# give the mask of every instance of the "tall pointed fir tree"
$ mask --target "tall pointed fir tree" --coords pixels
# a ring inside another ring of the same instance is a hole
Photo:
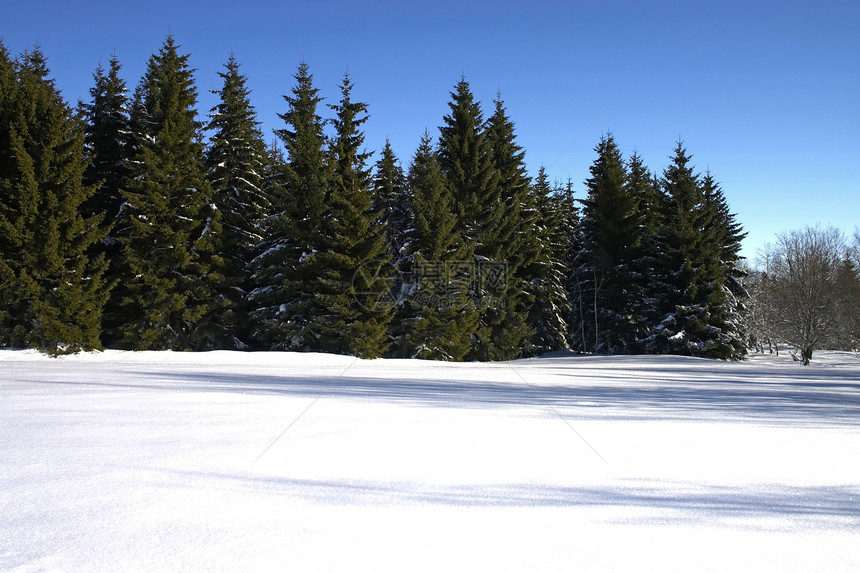
[[[321,344],[329,351],[347,353],[364,358],[382,357],[390,344],[387,331],[393,309],[390,302],[392,277],[391,256],[387,251],[386,228],[378,223],[382,212],[373,208],[370,171],[366,165],[369,154],[363,150],[364,136],[360,127],[368,118],[365,104],[351,100],[352,83],[347,74],[341,83],[341,102],[328,106],[337,114],[333,122],[335,131],[330,150],[331,184],[328,202],[329,211],[324,222],[324,248],[317,255],[322,271],[318,296],[323,312],[312,319],[317,322]]]
[[[499,173],[493,162],[492,149],[486,137],[486,127],[479,104],[475,101],[468,82],[463,77],[451,94],[450,115],[444,116],[444,124],[441,128],[438,155],[442,172],[452,193],[454,209],[457,219],[456,229],[470,253],[470,268],[466,269],[471,275],[470,295],[479,314],[478,326],[473,335],[473,349],[468,358],[480,360],[492,360],[505,350],[503,341],[494,341],[494,334],[504,302],[505,280],[506,273],[503,247],[498,235],[504,230],[501,226],[505,207],[499,191]]]
[[[740,253],[742,241],[746,234],[730,209],[721,188],[708,170],[701,180],[704,208],[709,211],[710,222],[705,226],[704,231],[715,248],[712,257],[708,262],[713,268],[713,289],[708,299],[709,311],[708,325],[717,330],[708,342],[703,355],[710,358],[739,360],[746,355],[746,333],[743,316],[745,308],[744,301],[750,297],[742,283],[742,279],[747,275],[740,266],[741,258]]]
[[[219,103],[211,109],[209,122],[205,129],[212,132],[205,156],[206,172],[220,216],[222,232],[217,248],[224,265],[223,269],[224,281],[215,286],[219,296],[230,302],[221,319],[224,337],[216,342],[220,347],[242,349],[248,347],[253,332],[248,296],[253,287],[251,279],[251,262],[254,248],[262,239],[262,222],[270,207],[264,191],[266,152],[255,111],[249,100],[250,92],[246,86],[246,77],[241,74],[235,57],[231,54],[224,71],[218,73],[223,81],[221,90],[212,92],[219,96]]]
[[[91,101],[81,105],[86,129],[86,154],[91,162],[84,176],[84,184],[96,186],[95,194],[84,205],[85,212],[92,215],[103,213],[110,230],[108,235],[97,247],[97,252],[104,252],[109,264],[107,275],[115,285],[105,307],[103,324],[105,342],[110,345],[117,343],[121,338],[120,328],[126,322],[126,314],[121,306],[121,301],[128,294],[122,277],[129,274],[128,269],[123,267],[122,245],[120,237],[127,228],[120,224],[120,213],[125,200],[123,191],[127,186],[130,174],[131,152],[128,90],[125,82],[119,75],[121,67],[118,57],[112,56],[107,74],[100,63],[94,75],[94,86],[90,89]]]
[[[389,327],[389,337],[392,343],[390,352],[396,356],[405,352],[403,345],[405,333],[400,311],[411,284],[408,277],[411,260],[408,250],[409,238],[414,228],[414,215],[412,210],[411,191],[401,165],[392,148],[387,138],[380,158],[375,164],[372,183],[372,191],[373,209],[382,214],[377,223],[386,227],[386,253],[391,259],[392,272],[390,283],[389,303],[394,311]]]
[[[124,200],[122,190],[125,186],[129,175],[129,128],[128,90],[125,81],[118,75],[122,67],[117,56],[112,56],[107,73],[100,63],[93,76],[94,84],[90,91],[91,99],[89,103],[82,104],[83,118],[86,125],[86,150],[90,163],[85,175],[85,180],[88,185],[97,185],[96,192],[86,205],[92,214],[104,213],[107,222],[112,223],[116,220]]]
[[[326,153],[322,119],[317,112],[317,106],[322,100],[313,84],[313,77],[306,62],[301,62],[295,75],[296,84],[290,96],[284,95],[289,110],[279,116],[287,126],[275,132],[286,149],[287,159],[280,167],[281,172],[270,175],[267,195],[271,204],[271,213],[266,219],[264,240],[260,243],[253,264],[255,288],[251,297],[258,338],[270,349],[323,350],[322,332],[314,318],[322,315],[322,306],[318,296],[322,271],[320,253],[326,249],[324,222],[328,210],[327,201],[330,184],[330,173]]]
[[[11,62],[4,47],[0,46],[0,203],[0,346],[33,346],[56,354],[100,347],[101,315],[109,290],[103,277],[107,265],[102,254],[90,257],[89,252],[105,235],[101,216],[86,217],[81,214],[82,206],[95,190],[82,184],[85,167],[83,126],[51,81],[44,56],[38,48],[24,54],[16,65]]]
[[[397,310],[398,331],[405,333],[397,342],[400,355],[413,358],[456,361],[464,359],[473,348],[472,335],[477,327],[478,314],[469,291],[473,250],[463,239],[459,232],[454,197],[443,174],[429,134],[425,132],[411,164],[408,179],[415,223],[408,235],[407,259],[408,295]]]
[[[638,204],[639,235],[634,243],[629,270],[638,293],[632,300],[631,313],[634,320],[634,341],[631,347],[632,352],[640,353],[644,351],[642,340],[648,333],[659,295],[665,288],[656,271],[659,265],[659,255],[663,250],[662,245],[663,237],[659,234],[661,197],[656,178],[646,166],[638,152],[634,151],[627,162],[627,175],[626,186],[629,194]]]
[[[219,214],[213,202],[213,193],[206,176],[200,123],[196,119],[197,94],[187,55],[180,55],[173,37],[168,37],[159,52],[150,58],[146,71],[136,91],[131,111],[131,121],[134,150],[131,179],[125,192],[127,204],[123,212],[128,231],[123,234],[124,254],[131,275],[125,277],[127,292],[122,304],[129,319],[123,329],[125,343],[137,349],[213,349],[225,335],[220,318],[229,307],[229,301],[217,295],[216,287],[223,279],[221,272],[222,262],[217,254],[220,231]]]
[[[494,101],[494,112],[487,122],[486,135],[497,176],[498,199],[504,210],[494,230],[486,240],[498,262],[504,264],[504,276],[499,285],[499,302],[485,318],[485,322],[492,325],[492,352],[487,358],[498,360],[509,360],[534,351],[531,342],[535,329],[529,322],[529,315],[535,304],[538,276],[541,272],[540,257],[547,254],[534,231],[538,216],[524,161],[525,153],[517,143],[513,124],[508,115],[499,93]]]
[[[579,327],[586,333],[584,351],[603,353],[630,353],[636,338],[637,320],[633,313],[640,295],[635,274],[632,269],[641,241],[641,230],[638,199],[628,186],[626,168],[613,136],[609,134],[603,137],[594,150],[599,155],[590,168],[591,177],[586,181],[588,196],[582,201],[583,207],[581,223],[581,254],[579,264],[575,271],[582,295],[575,303],[580,306],[578,314],[585,323]]]
[[[531,282],[535,300],[529,315],[529,322],[534,330],[532,344],[536,353],[543,353],[568,348],[569,331],[567,323],[571,310],[567,289],[569,270],[568,259],[576,212],[571,196],[550,186],[545,168],[541,167],[532,186],[532,192],[538,216],[532,231],[542,249],[533,264],[534,276]]]
[[[654,277],[664,285],[656,307],[657,311],[650,334],[646,339],[648,350],[659,353],[669,353],[718,358],[740,358],[744,351],[738,347],[734,324],[725,322],[728,318],[724,313],[728,306],[727,279],[727,267],[721,260],[728,255],[723,250],[731,251],[729,236],[734,236],[739,229],[729,232],[727,225],[732,222],[724,217],[720,220],[719,195],[713,188],[713,181],[706,186],[690,165],[690,158],[680,141],[676,146],[672,164],[664,170],[662,179],[663,205],[661,232],[663,239],[660,262]]]
[[[381,212],[380,224],[384,224],[386,228],[387,251],[392,258],[392,262],[397,268],[405,255],[404,250],[407,233],[413,224],[413,220],[406,177],[387,138],[380,157],[375,165],[372,183],[372,195],[374,203],[374,208]]]

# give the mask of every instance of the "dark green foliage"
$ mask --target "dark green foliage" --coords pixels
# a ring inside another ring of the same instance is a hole
[[[317,297],[323,312],[313,318],[321,345],[325,350],[352,354],[364,358],[380,358],[388,348],[387,328],[391,318],[392,308],[389,302],[392,272],[386,241],[386,227],[378,223],[381,213],[373,208],[370,173],[365,164],[370,155],[363,151],[364,136],[360,128],[367,119],[366,104],[351,100],[352,83],[346,75],[341,85],[342,98],[339,104],[329,106],[337,113],[334,121],[335,135],[330,149],[331,185],[327,203],[329,210],[324,222],[324,247],[314,257],[322,270]]]
[[[118,217],[121,205],[125,200],[122,193],[128,179],[130,158],[128,100],[126,82],[119,77],[121,67],[119,59],[115,56],[111,58],[107,75],[100,64],[97,68],[94,77],[95,85],[89,90],[92,98],[90,103],[81,105],[86,126],[86,149],[90,164],[85,174],[86,185],[97,185],[97,190],[84,207],[92,214],[104,213],[107,222],[114,222]]]
[[[52,85],[42,54],[37,49],[14,63],[0,43],[0,345],[33,345],[55,352],[100,347],[100,338],[142,349],[264,348],[348,353],[367,358],[388,355],[450,360],[503,360],[570,347],[591,353],[667,352],[728,359],[744,357],[745,330],[740,245],[744,235],[714,178],[696,175],[680,142],[670,165],[658,180],[635,152],[626,164],[611,135],[598,142],[580,218],[570,186],[552,189],[542,169],[533,184],[525,170],[525,155],[500,96],[486,122],[465,78],[455,86],[436,150],[426,133],[405,177],[388,140],[371,170],[362,132],[368,106],[351,100],[352,84],[347,75],[328,123],[316,112],[321,99],[305,62],[299,66],[277,136],[283,147],[264,145],[245,79],[232,55],[221,74],[220,100],[209,115],[210,142],[205,148],[196,113],[197,94],[188,60],[170,37],[152,58],[130,104],[117,57],[95,71],[91,101],[80,104],[77,118]],[[856,265],[846,258],[838,281],[856,291]],[[839,333],[839,344],[856,344],[856,324]],[[850,315],[858,297],[852,295],[843,306]]]
[[[16,65],[11,62],[5,49],[0,46],[0,205],[0,346],[33,346],[55,354],[100,348],[101,315],[109,290],[104,279],[106,264],[102,255],[91,257],[87,254],[105,235],[101,216],[83,217],[79,211],[94,189],[82,185],[85,168],[83,127],[49,78],[45,60],[38,48],[24,54]]]
[[[460,361],[472,350],[471,334],[475,331],[478,316],[468,290],[472,251],[464,242],[457,230],[454,199],[443,175],[429,134],[425,134],[410,166],[409,177],[415,225],[409,236],[408,259],[409,295],[398,309],[398,321],[404,334],[401,355],[415,358]]]
[[[99,65],[94,76],[95,85],[90,89],[91,101],[80,106],[86,127],[86,155],[90,160],[90,164],[84,176],[85,185],[96,187],[95,193],[83,206],[84,212],[91,215],[103,214],[105,221],[110,227],[109,235],[96,246],[95,252],[104,253],[109,263],[107,275],[115,286],[105,307],[103,326],[106,343],[114,343],[121,338],[120,328],[126,322],[126,314],[121,305],[121,300],[127,295],[124,277],[130,273],[123,263],[121,235],[127,231],[127,225],[122,224],[120,214],[130,173],[131,157],[130,124],[126,83],[118,76],[122,66],[114,55],[111,59],[108,73]]]
[[[411,211],[409,192],[405,176],[398,160],[391,147],[390,142],[386,140],[380,159],[375,166],[372,188],[372,193],[375,209],[381,212],[380,224],[384,224],[386,228],[387,251],[390,255],[395,266],[399,267],[405,256],[404,249],[407,235],[413,225],[413,215]]]
[[[746,273],[739,267],[741,243],[746,234],[729,209],[721,188],[708,171],[702,179],[702,189],[704,206],[709,213],[711,220],[704,230],[709,239],[716,246],[714,258],[710,262],[714,267],[714,275],[719,287],[714,290],[708,300],[709,310],[709,324],[719,330],[709,342],[704,355],[711,358],[738,360],[746,355],[746,335],[743,317],[744,308],[743,301],[749,297],[741,282]]]
[[[492,150],[486,138],[484,120],[479,104],[475,102],[468,83],[462,78],[452,93],[452,101],[448,103],[451,113],[443,118],[445,125],[440,128],[438,159],[443,174],[452,193],[454,212],[457,218],[456,229],[475,255],[498,261],[500,245],[495,241],[494,233],[502,218],[505,206],[500,202],[498,174],[492,160]]]
[[[736,262],[741,234],[724,204],[721,192],[709,176],[702,180],[693,172],[687,152],[679,141],[671,165],[665,170],[661,181],[664,195],[660,229],[663,239],[659,265],[655,272],[655,283],[662,283],[662,292],[657,298],[655,321],[645,343],[649,351],[728,359],[739,359],[745,354],[743,336],[739,323],[738,304],[729,282]]]
[[[550,187],[545,170],[542,166],[531,190],[538,215],[532,230],[542,250],[532,266],[534,278],[529,283],[534,293],[534,304],[529,315],[529,323],[534,330],[532,344],[536,353],[551,352],[569,347],[569,334],[568,319],[571,309],[567,288],[569,271],[568,258],[570,254],[572,237],[576,221],[576,211],[571,194],[560,189],[554,190]]]
[[[525,153],[517,143],[513,124],[508,116],[500,95],[496,95],[494,113],[487,122],[486,137],[497,176],[498,199],[503,208],[503,213],[495,226],[485,239],[489,252],[495,253],[495,260],[504,264],[505,279],[494,296],[500,301],[482,315],[482,322],[491,328],[489,347],[483,354],[487,359],[506,360],[532,353],[531,339],[535,331],[529,321],[529,314],[536,301],[538,278],[542,271],[540,261],[544,248],[536,231],[538,215],[524,161]]]
[[[122,302],[128,318],[123,330],[125,342],[136,349],[213,349],[225,337],[225,326],[219,321],[230,301],[218,295],[215,288],[223,279],[221,272],[222,262],[217,255],[220,231],[219,214],[212,201],[213,192],[205,176],[203,147],[195,109],[197,94],[187,55],[180,55],[172,37],[168,37],[161,50],[150,58],[147,70],[136,92],[131,112],[134,159],[131,178],[125,193],[127,204],[123,212],[128,231],[122,237],[125,260],[130,273],[126,278],[127,294]]]
[[[223,80],[222,90],[216,92],[220,97],[219,103],[211,110],[210,121],[206,129],[213,132],[206,152],[205,167],[220,217],[222,232],[217,246],[218,255],[223,262],[224,281],[216,285],[217,294],[230,303],[219,318],[224,328],[222,338],[217,345],[224,348],[246,348],[252,335],[248,296],[253,287],[250,268],[254,249],[262,239],[262,227],[264,216],[270,209],[263,189],[266,164],[266,151],[256,118],[256,113],[250,102],[246,79],[239,71],[239,65],[232,54],[220,76]]]
[[[581,252],[577,266],[574,270],[580,294],[576,301],[577,312],[584,320],[585,344],[582,350],[603,353],[630,353],[636,337],[637,320],[635,309],[641,297],[634,268],[642,242],[642,218],[639,208],[639,191],[628,186],[628,175],[619,149],[611,134],[602,138],[595,150],[599,156],[590,168],[591,177],[586,181],[588,196],[583,202],[583,216],[581,226]]]
[[[323,343],[314,318],[324,314],[318,296],[323,271],[319,254],[326,249],[324,220],[328,214],[326,200],[328,196],[331,177],[326,153],[322,119],[316,111],[321,100],[306,63],[302,61],[295,76],[296,83],[290,96],[284,96],[289,111],[279,116],[287,126],[276,133],[286,149],[287,158],[270,177],[266,188],[272,210],[265,222],[265,235],[253,264],[256,288],[251,297],[255,309],[253,315],[257,323],[258,337],[268,349],[323,350]]]
[[[504,311],[507,270],[504,255],[504,233],[509,230],[503,224],[505,204],[500,193],[500,174],[493,161],[493,150],[487,138],[486,127],[479,104],[475,102],[468,83],[462,78],[452,95],[450,115],[444,117],[445,125],[441,126],[438,156],[442,172],[452,193],[453,207],[457,222],[455,227],[470,255],[464,258],[471,261],[470,295],[479,314],[478,325],[473,337],[473,350],[469,358],[480,360],[498,359],[513,351],[510,340],[497,340],[498,330]]]
[[[643,352],[641,341],[646,336],[653,321],[662,319],[655,307],[656,301],[667,285],[660,281],[659,267],[660,255],[663,251],[663,237],[659,234],[661,221],[660,216],[663,197],[660,193],[658,181],[643,163],[641,156],[634,152],[627,163],[627,192],[638,203],[638,217],[640,228],[636,231],[639,241],[638,248],[633,249],[629,271],[636,285],[637,295],[632,297],[631,309],[635,339],[631,347],[632,352]]]

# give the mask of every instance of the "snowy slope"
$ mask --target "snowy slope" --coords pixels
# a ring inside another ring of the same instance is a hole
[[[740,364],[671,357],[580,357],[561,355],[497,364],[454,364],[396,360],[360,361],[349,357],[282,353],[102,353],[51,359],[29,351],[0,351],[0,570],[7,571],[698,571],[844,571],[860,569],[860,356],[825,352],[805,369],[785,358],[757,357]]]

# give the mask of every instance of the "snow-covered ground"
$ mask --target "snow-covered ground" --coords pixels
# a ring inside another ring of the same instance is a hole
[[[496,364],[454,364],[396,360],[363,361],[341,356],[280,353],[100,353],[53,359],[28,351],[0,351],[0,568],[5,571],[725,571],[860,571],[860,355],[820,353],[806,369],[784,357],[756,356],[741,364],[672,357],[581,357],[562,355]]]

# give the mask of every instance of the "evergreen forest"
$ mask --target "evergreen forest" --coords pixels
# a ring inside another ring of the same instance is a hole
[[[34,347],[53,354],[108,348],[147,350],[285,350],[444,360],[506,360],[564,349],[601,354],[661,353],[734,360],[745,356],[747,345],[744,274],[739,253],[744,235],[714,174],[697,172],[682,141],[668,147],[670,164],[653,172],[636,153],[624,155],[610,133],[597,141],[584,196],[574,199],[572,182],[550,182],[543,167],[531,178],[501,94],[484,110],[464,77],[454,85],[438,132],[426,132],[411,158],[397,158],[388,141],[378,153],[369,152],[363,131],[370,105],[352,98],[353,78],[345,74],[335,99],[324,99],[306,62],[298,65],[271,144],[266,143],[239,63],[231,55],[219,76],[217,106],[199,114],[197,85],[188,58],[170,36],[151,57],[133,92],[122,78],[117,57],[95,70],[89,99],[74,106],[65,101],[50,76],[45,55],[37,47],[14,58],[0,43],[0,347]]]

